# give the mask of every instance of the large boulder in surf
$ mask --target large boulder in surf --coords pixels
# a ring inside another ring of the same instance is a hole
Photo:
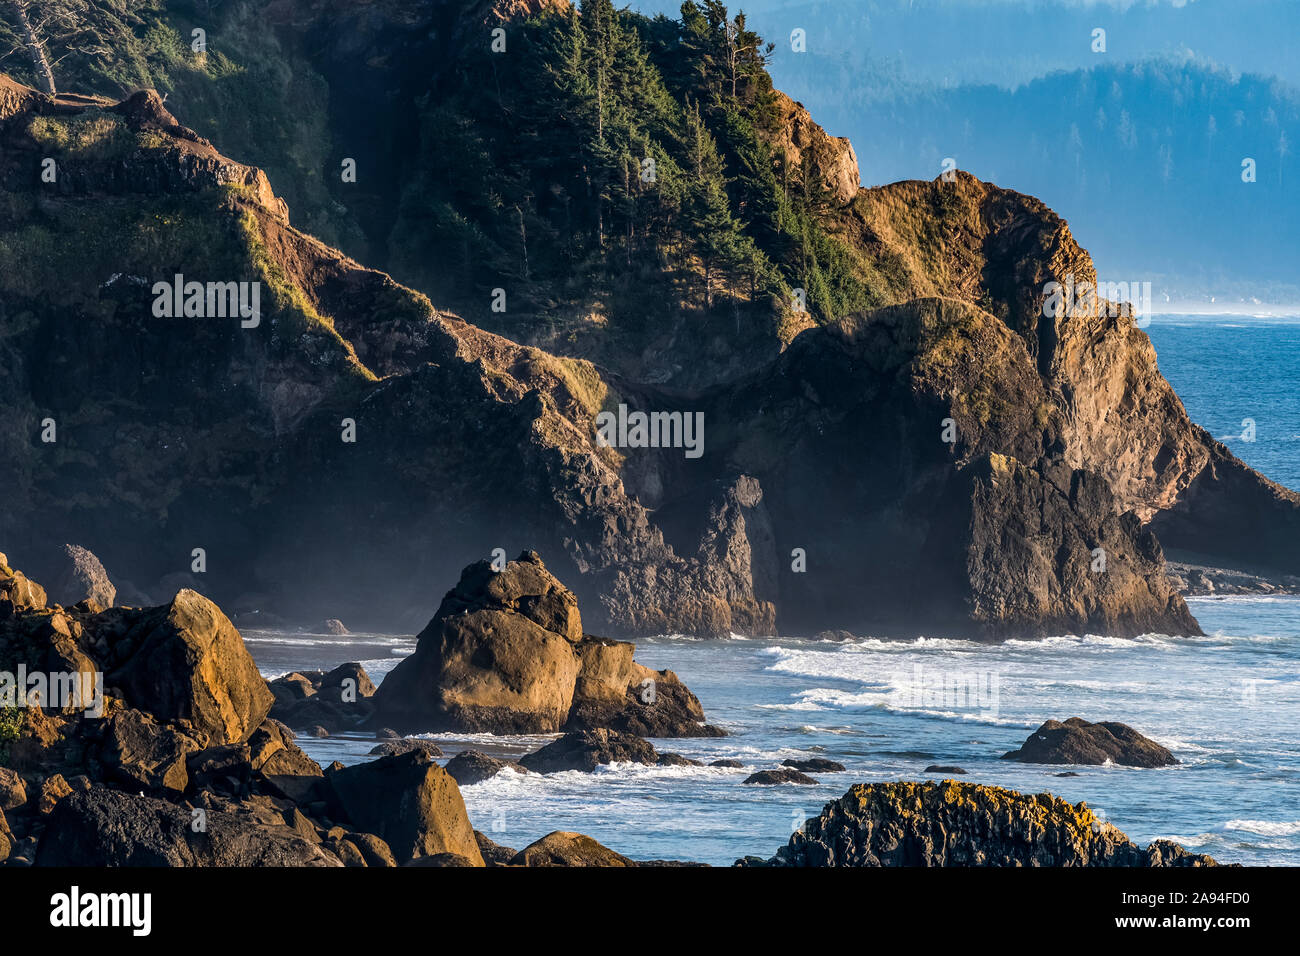
[[[217,605],[193,590],[182,590],[166,605],[142,610],[118,609],[105,616],[97,632],[108,640],[108,686],[121,687],[129,704],[162,720],[187,719],[214,744],[245,741],[269,714],[273,698],[238,632]]]
[[[954,781],[920,783],[906,782],[854,785],[843,797],[827,805],[817,817],[810,818],[770,860],[747,857],[739,865],[807,867],[944,866],[1066,866],[1129,867],[1217,865],[1211,857],[1193,854],[1167,841],[1157,841],[1143,849],[1115,827],[1098,819],[1084,803],[1073,805],[1048,793],[1031,795],[1001,788]]]
[[[598,765],[622,762],[656,765],[659,756],[653,745],[639,737],[605,729],[569,733],[534,752],[520,757],[519,764],[528,770],[545,774],[569,771],[592,772]]]
[[[634,645],[584,635],[576,597],[547,570],[539,556],[529,550],[497,572],[486,560],[468,566],[418,639],[416,652],[391,671],[375,695],[376,718],[401,729],[510,733],[535,733],[608,727],[639,735],[670,736],[719,735],[723,732],[706,725],[700,703],[671,671],[653,671],[633,661]]]
[[[1026,739],[1021,748],[1003,755],[1003,759],[1028,763],[1098,765],[1109,763],[1134,767],[1157,767],[1175,765],[1179,762],[1168,749],[1146,737],[1130,726],[1116,722],[1091,723],[1076,717],[1063,721],[1048,720]]]
[[[355,830],[374,834],[386,842],[399,862],[443,854],[452,854],[467,858],[476,866],[483,866],[483,862],[459,789],[454,779],[424,752],[415,751],[329,772],[326,777],[337,818],[349,822]]]

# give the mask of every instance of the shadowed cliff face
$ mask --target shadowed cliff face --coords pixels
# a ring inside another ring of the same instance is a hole
[[[914,299],[802,332],[779,357],[738,380],[691,393],[668,391],[482,331],[295,229],[259,171],[227,159],[177,123],[151,93],[121,103],[44,96],[6,81],[0,89],[0,196],[7,217],[0,304],[5,482],[13,497],[0,529],[10,551],[39,572],[42,550],[73,539],[87,543],[117,575],[146,590],[161,577],[189,570],[194,548],[204,548],[208,569],[187,579],[238,612],[262,608],[314,620],[326,612],[364,625],[413,627],[437,582],[496,549],[536,548],[574,587],[597,631],[719,634],[847,628],[996,637],[1075,630],[1196,632],[1195,623],[1165,581],[1160,546],[1138,521],[1190,483],[1200,496],[1183,525],[1197,535],[1196,507],[1227,521],[1262,481],[1240,465],[1231,497],[1197,477],[1197,438],[1130,316],[1041,318],[1044,283],[1092,268],[1062,222],[1034,200],[962,176],[954,183],[908,183],[860,192],[849,208],[863,248],[907,277]],[[248,329],[237,318],[155,317],[153,284],[179,274],[200,281],[261,283],[262,321]],[[704,454],[692,458],[681,448],[602,447],[594,417],[618,408],[704,415]],[[44,157],[57,159],[57,181],[40,182]],[[1218,475],[1231,475],[1235,461],[1220,450]],[[55,421],[57,440],[41,441],[44,420]],[[1295,508],[1287,495],[1272,495],[1273,508]]]

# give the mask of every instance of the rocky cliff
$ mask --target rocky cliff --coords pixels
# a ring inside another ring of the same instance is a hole
[[[0,240],[7,260],[0,305],[7,481],[15,502],[0,529],[38,570],[46,542],[79,539],[136,584],[182,572],[237,613],[270,606],[288,615],[334,616],[389,626],[416,626],[385,609],[425,604],[431,584],[495,549],[538,542],[605,633],[685,632],[707,634],[844,627],[989,635],[1077,630],[1194,632],[1195,624],[1163,580],[1159,545],[1126,514],[1132,504],[1113,491],[1110,463],[1077,461],[1075,430],[1043,362],[1040,335],[1027,335],[1029,305],[1009,293],[989,301],[1006,271],[1043,278],[1054,261],[1037,237],[975,270],[985,286],[936,270],[945,295],[872,311],[804,332],[784,354],[740,379],[690,394],[648,385],[482,331],[294,229],[260,173],[218,155],[146,92],[119,104],[45,96],[6,81],[0,192],[12,225]],[[205,281],[260,283],[260,319],[155,315],[154,285],[178,274]],[[618,409],[703,415],[706,443],[695,458],[680,447],[604,447],[594,416]],[[915,225],[974,195],[1020,208],[1029,203],[967,179],[936,185],[895,216]],[[1049,215],[1023,212],[972,231],[998,250],[1031,227],[1047,233],[1064,228]],[[911,236],[915,256],[961,258],[953,239],[930,246]],[[39,181],[44,158],[56,160],[56,181]]]

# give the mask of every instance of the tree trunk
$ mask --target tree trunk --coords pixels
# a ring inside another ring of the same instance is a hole
[[[16,14],[23,37],[25,45],[42,91],[51,96],[56,95],[56,85],[50,64],[40,41],[27,16],[25,4],[10,1],[9,5]]]

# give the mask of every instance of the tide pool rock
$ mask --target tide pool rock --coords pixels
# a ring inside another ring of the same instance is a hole
[[[790,867],[961,866],[1125,866],[1129,867],[1218,865],[1211,857],[1191,853],[1169,841],[1157,841],[1143,849],[1114,826],[1101,821],[1082,803],[1073,805],[1049,793],[1030,795],[1011,790],[949,780],[941,783],[894,782],[856,785],[810,820],[769,861],[748,856],[737,865]]]

